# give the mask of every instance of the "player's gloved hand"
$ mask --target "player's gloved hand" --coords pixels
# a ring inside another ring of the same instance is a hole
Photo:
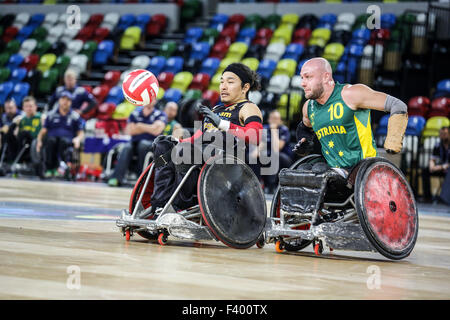
[[[314,149],[314,141],[308,140],[306,138],[302,138],[301,140],[297,142],[297,143],[292,150],[294,153],[301,157],[302,157],[311,153]]]
[[[390,116],[388,124],[388,130],[385,142],[384,147],[387,153],[393,154],[401,152],[403,144],[403,139],[406,129],[408,121],[408,114],[394,114]]]
[[[206,106],[202,105],[199,108],[199,113],[203,115],[204,117],[209,119],[213,124],[215,127],[219,127],[220,123],[221,120],[219,116],[213,112],[211,112],[213,111]]]

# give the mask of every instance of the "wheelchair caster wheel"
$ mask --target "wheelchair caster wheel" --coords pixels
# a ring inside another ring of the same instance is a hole
[[[323,251],[323,246],[321,241],[317,242],[319,243],[315,243],[314,247],[314,251],[317,256],[321,255]]]
[[[261,236],[256,243],[257,248],[262,249],[265,245],[265,237],[263,236]]]
[[[158,243],[162,246],[166,245],[168,241],[168,238],[166,234],[164,233],[160,233],[158,236]]]
[[[131,233],[129,229],[125,231],[125,237],[126,241],[130,241],[131,235]]]
[[[278,240],[277,242],[276,240],[275,247],[276,252],[281,253],[284,251],[284,243],[283,245],[282,241]]]

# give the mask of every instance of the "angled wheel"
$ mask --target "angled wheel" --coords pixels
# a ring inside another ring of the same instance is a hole
[[[289,241],[284,241],[283,248],[287,251],[298,251],[303,249],[310,245],[312,241],[310,240],[296,239]],[[280,218],[280,190],[279,186],[275,190],[272,200],[270,212],[270,217]],[[310,155],[305,157],[298,160],[293,164],[291,165],[290,169],[294,169],[304,163],[315,163],[323,160],[322,155]],[[310,225],[306,225],[304,226],[296,227],[293,229],[302,230],[309,230]]]
[[[362,227],[368,239],[375,248],[383,255],[388,258],[396,260],[402,259],[408,256],[414,248],[418,233],[418,212],[413,192],[403,173],[393,164],[387,160],[382,158],[375,158],[362,165],[357,175],[355,186],[355,201],[358,217]]]
[[[142,192],[144,192],[141,205],[142,207],[138,210],[145,210],[151,206],[151,195],[153,194],[154,184],[154,171],[146,188],[147,189],[143,190],[144,185],[151,168],[153,164],[153,161],[143,172],[136,183],[133,189],[130,199],[129,206],[129,211],[131,215],[133,213]],[[139,231],[138,234],[142,237],[149,240],[156,240],[159,234],[155,233],[151,233],[147,231]],[[148,218],[150,219],[153,217],[151,216]]]
[[[248,248],[256,244],[263,232],[266,220],[266,203],[264,194],[259,181],[249,166],[233,156],[218,155],[208,160],[203,167],[199,175],[197,187],[200,211],[204,220],[216,238],[228,246],[241,249]]]

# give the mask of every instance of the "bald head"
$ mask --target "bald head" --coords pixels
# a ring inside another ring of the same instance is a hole
[[[332,77],[332,69],[330,63],[326,59],[318,57],[319,58],[313,58],[305,62],[301,70],[300,74],[302,78],[302,86],[305,92],[305,98],[310,99],[316,100],[323,96],[324,92],[328,91],[334,87],[334,81]]]

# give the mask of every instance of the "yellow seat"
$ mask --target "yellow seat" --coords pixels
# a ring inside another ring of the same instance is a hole
[[[450,126],[450,122],[449,118],[440,116],[435,116],[437,117],[432,117],[428,119],[425,125],[424,131],[422,133],[422,140],[426,137],[438,137],[439,135],[439,130],[443,127]]]
[[[256,58],[250,57],[242,60],[241,63],[247,66],[252,70],[255,71],[258,69],[259,64],[259,60]]]
[[[290,100],[289,103],[289,119],[291,122],[294,118],[296,114],[301,114],[302,112],[301,108],[302,104],[302,95],[298,92],[294,92],[296,91],[290,93],[290,97],[286,94],[282,94],[277,104],[277,109],[280,113],[281,117],[283,121],[287,121],[287,117],[288,113],[287,112],[288,100]]]
[[[233,58],[238,59],[239,62],[248,50],[248,45],[242,42],[235,42],[231,44],[225,58]]]
[[[291,41],[292,36],[294,28],[292,25],[286,24],[288,25],[282,25],[275,30],[271,39],[270,43],[274,43],[281,42],[285,44],[286,45],[290,43]]]
[[[281,25],[289,24],[295,26],[296,26],[299,20],[299,16],[297,14],[293,13],[287,13],[289,14],[284,14],[281,19]]]
[[[158,101],[159,100],[163,98],[165,93],[165,92],[164,88],[160,87],[159,88],[157,96]]]
[[[330,39],[331,35],[331,30],[326,28],[317,28],[314,30],[313,31],[311,35],[311,38],[321,38],[325,40],[326,42]]]
[[[239,60],[241,59],[236,56],[232,56],[230,57],[226,57],[223,59],[222,59],[216,72],[222,74],[223,70],[225,70],[226,67],[232,63],[235,63],[241,61]]]
[[[331,43],[327,45],[326,46],[324,50],[323,58],[333,61],[339,61],[339,60],[343,54],[345,49],[344,45],[341,43]]]
[[[220,83],[222,74],[221,72],[217,72],[213,77],[211,80],[210,84],[208,88],[209,90],[213,90],[219,92],[220,92]]]
[[[122,36],[120,44],[120,49],[125,50],[134,50],[136,45],[139,44],[141,36],[141,28],[137,27],[138,26],[133,26],[128,28],[127,28]]]
[[[311,46],[315,45],[316,46],[323,47],[321,48],[325,47],[327,41],[325,39],[321,38],[312,38],[308,41],[308,45]]]
[[[176,74],[171,85],[171,88],[177,89],[181,91],[183,93],[185,93],[190,84],[191,84],[193,77],[192,73],[185,71]]]
[[[295,60],[291,59],[287,58],[289,59],[284,59],[280,60],[277,64],[277,66],[273,74],[274,76],[277,75],[286,75],[290,77],[292,77],[295,73],[297,65],[297,63]]]
[[[37,69],[43,73],[51,68],[55,63],[57,58],[55,54],[50,53],[46,53],[48,54],[45,54],[41,57],[37,67]]]
[[[112,119],[119,120],[121,120],[128,119],[131,113],[135,110],[136,106],[127,101],[124,101],[117,106],[113,114],[112,115]]]

